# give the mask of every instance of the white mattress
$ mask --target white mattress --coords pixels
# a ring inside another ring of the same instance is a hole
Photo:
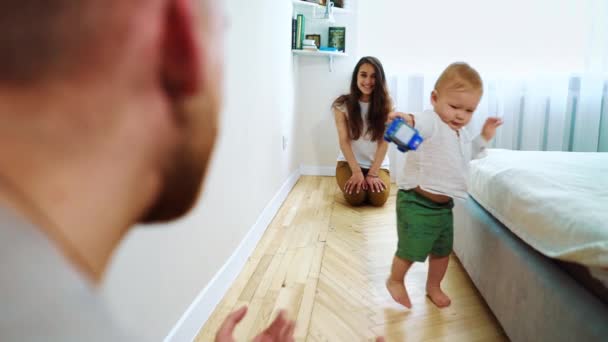
[[[488,150],[488,157],[471,162],[470,185],[469,194],[515,234],[542,254],[560,260],[578,263],[591,268],[595,267],[608,268],[608,153],[538,152],[499,150]]]

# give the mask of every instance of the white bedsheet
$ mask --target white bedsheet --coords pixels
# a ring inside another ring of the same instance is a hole
[[[608,153],[536,152],[501,150],[488,150],[488,157],[471,162],[470,185],[469,192],[480,204],[518,236],[538,251],[549,257],[581,264],[590,267],[608,267]]]

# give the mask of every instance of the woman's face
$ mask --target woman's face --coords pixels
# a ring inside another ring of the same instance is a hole
[[[367,100],[373,92],[376,82],[376,75],[375,68],[371,64],[365,63],[360,66],[357,76],[357,85],[359,89],[363,95],[361,100]]]

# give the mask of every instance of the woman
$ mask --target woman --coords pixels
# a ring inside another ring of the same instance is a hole
[[[350,87],[350,93],[340,96],[333,102],[332,107],[338,132],[341,153],[338,157],[336,172],[337,183],[342,191],[347,202],[354,206],[362,205],[367,202],[375,206],[381,206],[387,201],[390,190],[389,160],[387,155],[388,143],[383,140],[383,136],[388,115],[392,110],[393,105],[387,90],[384,70],[379,60],[374,57],[363,57],[357,64],[353,72]]]

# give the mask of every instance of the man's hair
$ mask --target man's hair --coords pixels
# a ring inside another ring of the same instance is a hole
[[[82,54],[83,48],[95,41],[96,34],[104,29],[96,19],[95,11],[103,10],[103,4],[99,6],[90,6],[95,1],[89,0],[0,0],[0,83],[29,83],[73,70],[75,63],[84,63]]]
[[[483,91],[483,85],[482,80],[478,72],[466,63],[462,62],[457,62],[449,65],[443,72],[438,79],[435,85],[435,90],[445,89],[448,90],[476,90]]]

